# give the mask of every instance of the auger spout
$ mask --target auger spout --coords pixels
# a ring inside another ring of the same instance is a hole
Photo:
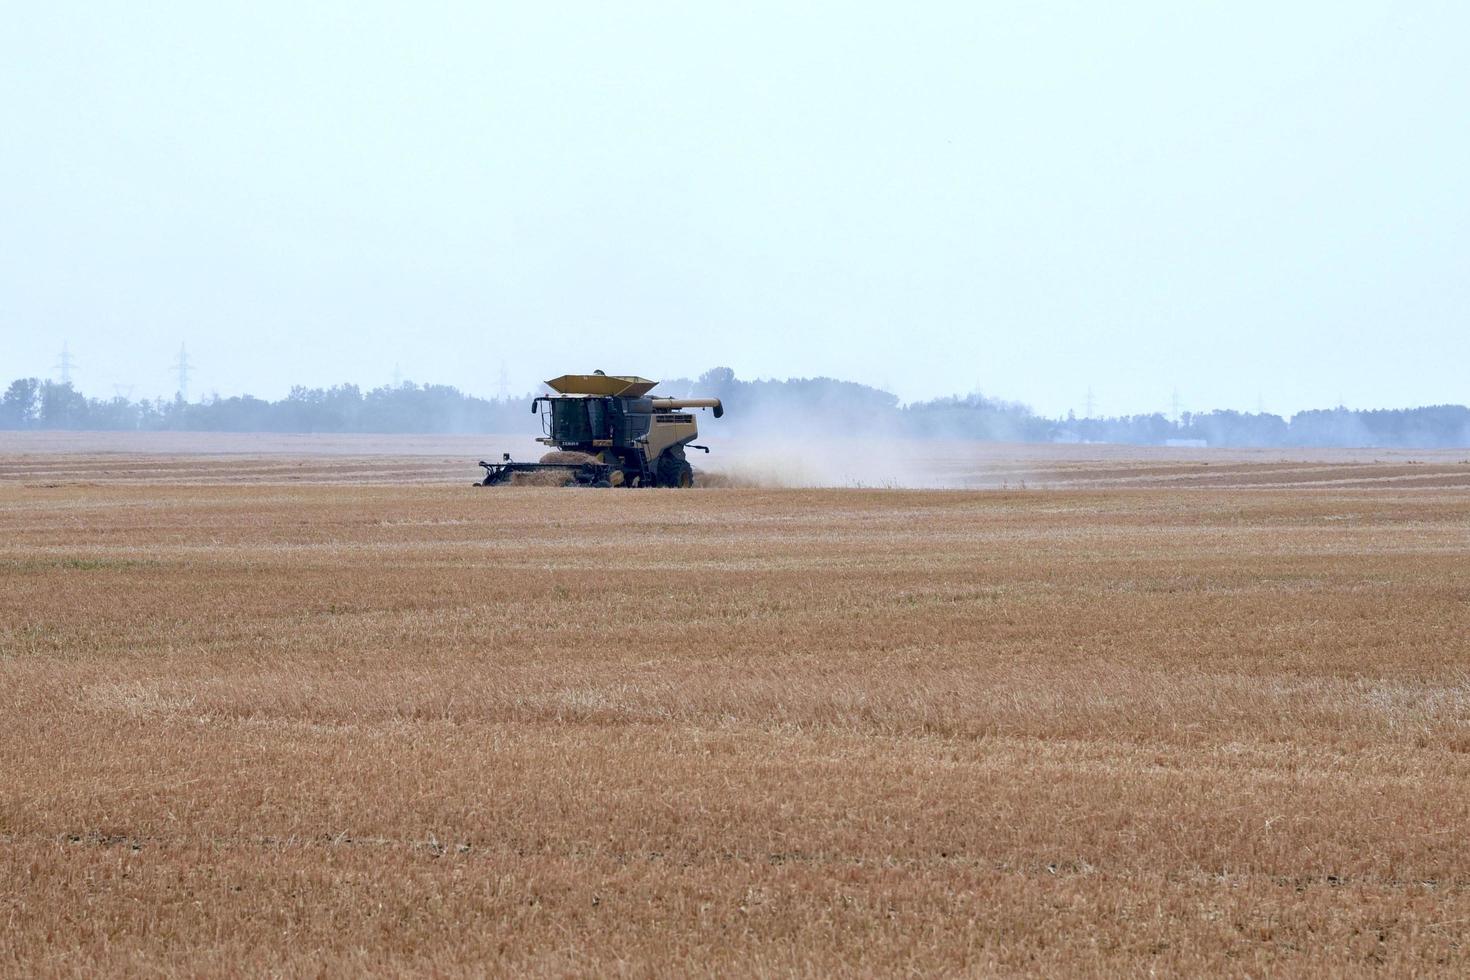
[[[721,418],[723,414],[723,407],[720,399],[712,398],[651,398],[652,406],[657,411],[670,411],[694,408],[711,408],[715,418]]]

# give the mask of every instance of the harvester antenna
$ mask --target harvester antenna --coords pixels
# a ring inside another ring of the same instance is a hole
[[[60,384],[69,386],[72,382],[71,372],[76,366],[75,361],[69,351],[69,345],[65,340],[58,362],[54,367],[60,371]]]
[[[193,367],[188,358],[185,344],[181,343],[179,351],[174,367],[177,374],[178,382],[177,394],[180,400],[187,401],[188,395],[188,386],[189,374]]]

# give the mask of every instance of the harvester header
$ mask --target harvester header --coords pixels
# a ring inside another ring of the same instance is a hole
[[[499,463],[479,462],[486,472],[481,486],[512,482],[517,474],[543,474],[553,481],[564,475],[566,483],[589,486],[632,486],[691,487],[695,476],[686,456],[686,447],[709,453],[709,448],[692,444],[698,435],[693,409],[711,409],[715,419],[723,416],[723,405],[718,398],[647,397],[658,382],[635,376],[613,376],[599,371],[592,374],[560,376],[545,383],[556,394],[533,397],[530,410],[541,415],[543,434],[537,441],[553,449],[537,463],[513,462],[507,453]]]

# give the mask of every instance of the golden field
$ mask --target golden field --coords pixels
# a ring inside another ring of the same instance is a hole
[[[0,967],[3,975],[436,973],[585,975],[1393,973],[1465,974],[1470,968],[1470,469],[1464,454],[1151,451],[1096,447],[950,447],[913,471],[958,490],[760,487],[651,492],[469,487],[486,441],[443,439],[417,452],[405,442],[200,445],[163,438],[97,459],[86,440],[13,437],[0,444]]]

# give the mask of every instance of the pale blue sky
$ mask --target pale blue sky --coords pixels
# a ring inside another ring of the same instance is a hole
[[[1405,405],[1470,399],[1470,5],[1460,2],[1067,2],[917,4],[323,3],[7,3],[0,35],[0,375],[50,374],[64,339],[77,359],[76,383],[89,393],[172,393],[168,364],[184,340],[197,364],[194,392],[282,394],[290,384],[387,383],[393,372],[494,394],[503,360],[518,391],[557,373],[595,368],[661,377],[727,364],[743,377],[827,374],[887,386],[907,400],[979,388],[1055,413],[1081,407],[1089,385],[1101,413],[1167,410],[1174,387],[1186,408]]]

